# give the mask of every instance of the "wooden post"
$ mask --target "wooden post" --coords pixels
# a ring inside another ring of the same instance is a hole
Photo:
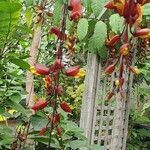
[[[41,30],[41,26],[37,27],[34,31],[33,39],[32,42],[30,52],[30,57],[28,61],[31,66],[35,66],[34,65],[36,62],[38,51],[39,46],[40,44],[42,32]],[[34,89],[34,85],[33,81],[34,79],[33,74],[28,71],[26,77],[26,90],[28,94],[27,93],[26,101],[26,105],[30,108],[33,104],[33,99]]]
[[[99,63],[98,56],[93,54],[88,54],[87,72],[87,74],[85,80],[85,91],[84,93],[82,106],[81,110],[80,127],[84,129],[84,134],[87,138],[89,142],[90,143],[92,131],[92,126],[94,110],[96,94],[97,83],[98,77],[98,70],[99,66],[98,61]]]
[[[94,108],[95,106],[96,92],[98,86],[97,85],[97,81],[99,81],[98,76],[99,78],[99,59],[97,54],[93,54],[89,53],[88,55],[87,62],[87,70],[85,80],[85,88],[82,103],[81,112],[80,123],[80,127],[84,129],[85,136],[86,136],[90,144],[91,140],[93,122]],[[100,19],[106,14],[107,10],[105,7],[101,12],[98,18]]]

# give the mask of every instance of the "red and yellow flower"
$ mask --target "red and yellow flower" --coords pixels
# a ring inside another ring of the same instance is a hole
[[[139,75],[141,73],[139,69],[136,67],[131,66],[130,65],[129,70],[136,75]]]
[[[35,66],[31,66],[30,68],[30,72],[36,75],[48,75],[50,73],[50,69],[44,65],[42,64],[35,64]]]
[[[150,38],[150,29],[146,28],[142,29],[140,29],[134,32],[133,34],[135,37],[144,38]]]
[[[125,56],[129,54],[129,44],[127,43],[125,44],[124,44],[120,47],[120,51],[121,55],[124,55]]]

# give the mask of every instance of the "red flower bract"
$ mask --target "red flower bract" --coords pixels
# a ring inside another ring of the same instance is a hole
[[[105,4],[107,5],[103,6],[108,9],[115,9],[116,7],[114,5],[113,1],[111,1]]]
[[[63,92],[63,87],[60,85],[55,87],[55,92],[59,95],[57,96],[61,96]]]
[[[63,100],[60,104],[60,107],[66,112],[71,113],[72,111],[69,105],[69,104],[64,101]]]
[[[50,34],[55,34],[58,38],[62,40],[63,38],[64,40],[68,37],[67,36],[64,32],[61,32],[59,28],[55,26],[53,26],[52,28],[51,26],[50,32],[49,30]]]
[[[111,65],[110,65],[105,69],[105,73],[108,74],[112,74],[115,68],[115,65],[113,64]]]
[[[32,109],[36,111],[40,110],[44,108],[48,105],[47,101],[43,100],[41,100],[37,102],[32,106],[31,110]]]
[[[46,127],[42,128],[39,132],[40,137],[41,136],[45,134],[48,130],[48,129],[49,128]]]
[[[54,114],[50,119],[51,123],[52,121],[53,127],[54,128],[57,124],[58,126],[58,124],[60,121],[60,114],[58,113]]]
[[[107,100],[109,100],[113,97],[114,93],[113,92],[109,92],[107,96]]]
[[[150,2],[150,0],[137,0],[137,2],[142,5],[143,5]]]
[[[60,128],[57,128],[57,133],[60,138],[62,134],[62,128],[58,127]]]
[[[35,67],[36,72],[41,75],[48,75],[50,73],[50,69],[44,65],[42,64],[36,64]]]
[[[54,68],[57,69],[62,69],[64,66],[64,64],[61,59],[56,59],[54,63]]]
[[[146,28],[142,29],[140,29],[134,32],[133,35],[136,37],[146,38],[150,37],[150,29]]]
[[[72,12],[70,17],[71,19],[72,20],[77,21],[79,18],[81,14],[80,13],[76,11],[77,12]]]
[[[76,76],[78,73],[80,69],[80,66],[73,66],[75,67],[71,67],[66,70],[65,73],[67,76]]]
[[[120,36],[118,35],[113,36],[110,40],[111,41],[108,41],[106,45],[109,47],[113,47],[114,45],[120,41]]]
[[[82,13],[82,9],[81,0],[70,0],[69,2],[68,9],[71,10],[71,15],[70,16],[71,20],[76,21],[79,19]]]
[[[68,9],[71,10],[75,9],[76,6],[81,5],[81,0],[69,0],[68,5]]]
[[[109,2],[104,6],[108,9],[112,9],[116,11],[118,14],[119,12],[119,15],[123,16],[124,10],[124,5],[125,7],[124,2],[125,1],[119,0],[121,1],[111,1]]]

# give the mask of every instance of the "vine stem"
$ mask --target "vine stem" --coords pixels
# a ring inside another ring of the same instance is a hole
[[[48,146],[49,150],[50,150],[51,146],[51,141],[53,128],[54,126],[53,122],[53,118],[57,111],[57,101],[58,95],[55,91],[55,96],[56,102],[53,108],[52,118],[51,121],[51,125],[49,137],[49,142]],[[64,3],[63,16],[61,24],[61,32],[65,33],[66,27],[66,19],[68,12],[68,7],[67,9],[68,5],[68,0]],[[59,48],[63,49],[63,47],[65,39],[65,34],[61,40],[56,39],[58,40],[56,42],[56,46],[58,45]],[[59,69],[58,72],[56,76],[56,78],[59,80],[55,81],[55,86],[57,89],[59,85],[59,81],[60,71]],[[61,60],[60,64],[61,66],[62,58],[62,53],[61,51],[61,55],[57,58]]]

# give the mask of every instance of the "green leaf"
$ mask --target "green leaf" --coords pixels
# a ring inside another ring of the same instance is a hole
[[[103,45],[104,46],[107,34],[107,27],[105,23],[101,21],[100,21],[96,23],[93,36],[90,38],[88,46],[90,52],[96,52],[102,49]]]
[[[101,48],[97,51],[99,55],[102,60],[106,60],[108,55],[108,50],[106,46],[104,44],[102,48]]]
[[[12,34],[16,28],[15,27],[18,23],[20,17],[22,5],[20,3],[16,2],[4,1],[0,1],[0,50],[4,45],[4,44],[8,42],[8,40],[7,42],[9,36],[12,35]]]
[[[22,69],[26,69],[29,70],[30,66],[27,62],[21,59],[17,58],[16,58],[13,56],[9,56],[8,58],[10,62],[22,68]]]
[[[96,18],[97,17],[98,17],[103,8],[105,3],[110,0],[92,0],[91,3],[91,7]]]
[[[46,116],[42,117],[36,114],[34,115],[32,115],[30,119],[31,119],[31,123],[34,129],[34,130],[38,131],[42,128],[45,127],[48,122],[47,118],[45,117]],[[39,120],[40,120],[40,121],[39,122]]]
[[[115,14],[111,15],[109,19],[109,23],[113,32],[115,32],[117,34],[121,33],[123,29],[124,25],[124,20],[122,16],[121,18],[118,14]]]
[[[88,145],[86,141],[76,140],[75,140],[70,142],[70,147],[73,149],[81,148],[89,146]]]
[[[90,150],[103,150],[105,149],[100,146],[101,145],[96,144],[91,145],[89,146]]]
[[[140,135],[140,136],[145,137],[149,137],[150,139],[150,131],[145,129],[139,129],[137,130]]]
[[[28,114],[25,108],[20,104],[14,101],[10,100],[8,102],[8,106],[9,106],[17,111],[21,112],[24,116],[28,116],[26,115]]]
[[[10,100],[15,101],[13,102],[19,103],[21,100],[21,95],[19,93],[15,93],[10,96]]]
[[[144,8],[143,15],[148,16],[146,15],[150,15],[150,4],[149,3],[145,5],[144,4]]]
[[[25,13],[25,19],[28,27],[30,27],[30,26],[32,23],[32,15],[31,8],[28,8]]]
[[[98,14],[99,15],[102,8],[102,5],[100,0],[92,0],[92,2],[91,7],[93,12],[96,18],[97,16],[98,18]]]
[[[89,38],[86,40],[90,40],[89,39],[94,33],[94,29],[97,22],[98,21],[92,20],[91,19],[88,23],[89,27],[88,28],[87,38]]]
[[[87,35],[88,29],[88,20],[85,18],[81,18],[83,19],[80,19],[78,24],[77,27],[77,34],[80,41],[82,41],[85,37]]]
[[[91,10],[91,0],[83,0],[84,7],[85,7],[88,12]]]
[[[59,26],[62,14],[62,9],[63,1],[61,0],[59,0],[55,2],[53,14],[53,24],[57,26]]]

